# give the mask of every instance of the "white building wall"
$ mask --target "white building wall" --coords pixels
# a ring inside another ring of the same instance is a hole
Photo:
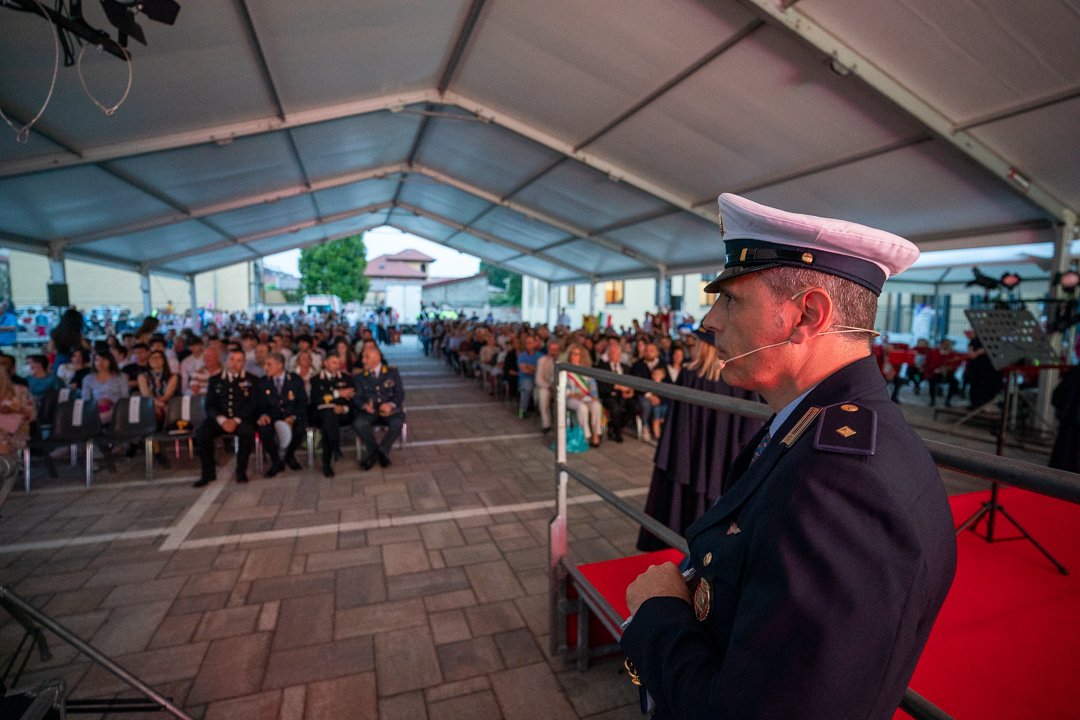
[[[139,275],[134,272],[66,258],[65,267],[69,290],[69,300],[77,308],[87,309],[104,305],[127,307],[139,315],[143,309]],[[47,257],[15,250],[9,250],[13,298],[16,306],[43,305],[46,301],[46,286],[50,277]],[[217,275],[218,307],[229,310],[247,310],[249,302],[249,284],[246,279],[249,262],[196,276],[197,302],[203,306],[214,299],[214,275]],[[190,296],[187,280],[150,273],[151,304],[154,309],[163,309],[171,299],[174,309],[182,313],[190,307]]]
[[[637,278],[624,281],[623,303],[608,305],[605,301],[605,282],[598,282],[595,287],[594,313],[603,314],[605,328],[610,315],[612,327],[617,329],[621,325],[629,327],[634,319],[642,321],[646,312],[656,312],[657,278]],[[698,323],[711,306],[711,300],[702,297],[701,289],[705,283],[712,280],[715,274],[708,274],[708,279],[704,281],[702,273],[672,276],[671,295],[682,299],[681,308],[676,315],[690,314]],[[552,324],[557,319],[559,308],[565,307],[575,327],[581,326],[584,315],[589,314],[589,302],[590,284],[582,283],[571,286],[563,286],[553,289],[553,301]],[[544,323],[546,310],[545,282],[525,275],[523,279],[523,320],[530,323]],[[570,287],[574,288],[574,302],[569,302]]]

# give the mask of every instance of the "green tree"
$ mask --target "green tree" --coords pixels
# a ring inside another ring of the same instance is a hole
[[[301,276],[301,289],[304,294],[328,294],[337,295],[343,303],[354,301],[363,301],[367,293],[369,281],[364,274],[366,267],[366,253],[362,235],[355,235],[316,246],[302,249],[299,264]]]
[[[505,292],[491,297],[490,302],[492,306],[505,306],[520,307],[522,299],[522,279],[521,275],[481,261],[480,266],[480,272],[488,275],[489,284],[506,288]]]

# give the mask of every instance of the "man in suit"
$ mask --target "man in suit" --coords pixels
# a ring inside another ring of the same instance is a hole
[[[634,392],[630,387],[598,380],[598,388],[601,402],[608,415],[608,436],[617,443],[623,442],[622,429],[635,415],[637,406],[634,397]],[[593,367],[619,374],[626,374],[621,362],[621,348],[617,339],[612,339],[607,345],[607,360],[599,359]]]
[[[334,477],[332,461],[342,456],[340,440],[340,429],[351,421],[351,404],[356,392],[350,376],[342,371],[340,356],[329,355],[325,358],[323,369],[320,373],[312,378],[311,403],[315,409],[315,415],[322,438],[322,469],[325,477]]]
[[[869,347],[878,296],[886,278],[908,268],[918,255],[917,247],[900,237],[853,223],[785,212],[727,194],[720,196],[721,233],[727,254],[723,271],[705,290],[719,295],[702,326],[713,333],[728,384],[759,392],[776,413],[735,460],[718,502],[686,530],[690,553],[683,566],[696,574],[689,585],[674,564],[655,565],[636,579],[626,591],[633,618],[620,640],[635,673],[655,703],[657,718],[891,718],[905,690],[955,572],[955,535],[944,487],[928,450],[891,401]]]
[[[216,479],[216,469],[214,455],[216,439],[222,435],[236,435],[239,440],[237,459],[236,478],[239,483],[247,483],[247,463],[254,445],[256,400],[254,379],[244,371],[245,358],[242,350],[233,350],[229,355],[225,372],[209,378],[205,400],[206,419],[197,430],[196,440],[201,466],[201,477],[193,486],[201,487]]]
[[[362,443],[364,454],[360,459],[360,466],[365,471],[371,469],[377,460],[382,468],[391,465],[389,454],[393,444],[400,436],[405,421],[404,408],[404,389],[397,369],[385,363],[377,346],[373,343],[365,343],[361,357],[362,368],[355,377],[355,390],[354,407],[356,411],[353,426]],[[380,443],[376,443],[374,430],[377,425],[388,427]]]
[[[308,400],[303,381],[296,374],[285,372],[285,358],[281,353],[273,352],[268,355],[264,363],[266,376],[259,380],[257,388],[258,404],[256,425],[258,434],[271,460],[271,465],[265,476],[272,477],[281,472],[287,464],[290,469],[297,470],[301,468],[294,454],[305,434],[306,426],[306,415]],[[279,449],[279,434],[285,446],[283,461]]]
[[[662,374],[662,381],[667,378],[666,366],[662,363],[659,346],[651,341],[646,343],[643,355],[631,366],[630,374],[647,380],[654,380],[653,371],[659,369]],[[651,393],[637,393],[635,397],[637,404],[637,410],[645,428],[649,427],[651,421],[656,419],[661,411],[657,411],[654,417],[654,408],[659,408],[663,401],[661,397]]]

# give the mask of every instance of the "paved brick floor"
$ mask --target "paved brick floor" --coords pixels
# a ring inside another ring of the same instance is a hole
[[[82,488],[80,469],[61,466],[61,478],[52,479],[35,463],[33,492],[14,491],[0,510],[0,580],[200,718],[429,718],[436,719],[638,718],[637,696],[616,662],[599,662],[583,675],[548,653],[546,535],[554,488],[553,456],[534,419],[518,420],[510,408],[407,344],[387,353],[402,371],[408,395],[408,446],[394,451],[390,468],[360,472],[350,442],[332,480],[311,469],[236,485],[230,464],[219,469],[219,480],[203,490],[191,488],[198,469],[186,456],[153,481],[143,481],[141,458],[121,461],[117,474],[99,472],[91,489]],[[612,509],[594,501],[573,505],[568,539],[582,562],[611,558],[631,552],[637,529]],[[652,446],[632,440],[574,456],[573,464],[637,502],[643,502],[651,468]],[[50,662],[32,658],[23,683],[63,675],[77,697],[131,696],[122,684],[56,640]],[[22,632],[4,616],[0,645],[9,654]],[[924,407],[910,405],[913,421],[934,426]],[[987,448],[977,431],[957,441]],[[952,490],[972,487],[972,483],[947,476]]]

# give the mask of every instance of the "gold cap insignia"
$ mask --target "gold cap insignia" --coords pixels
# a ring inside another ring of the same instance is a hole
[[[812,264],[814,260],[814,256],[808,252],[802,253],[801,260],[806,264]]]

